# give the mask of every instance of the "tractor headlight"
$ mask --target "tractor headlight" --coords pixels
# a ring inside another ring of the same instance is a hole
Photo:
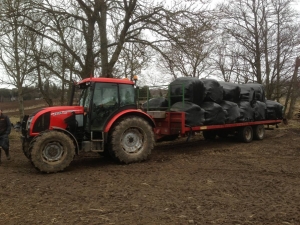
[[[29,130],[30,128],[31,123],[34,116],[30,116],[27,121],[26,128],[26,130]]]

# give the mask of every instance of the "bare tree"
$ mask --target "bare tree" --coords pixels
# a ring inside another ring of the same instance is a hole
[[[198,13],[202,17],[189,18],[189,20],[182,20],[178,19],[172,38],[177,41],[172,42],[162,43],[161,46],[162,52],[159,62],[160,68],[172,75],[174,79],[180,76],[202,77],[210,75],[208,60],[211,52],[214,47],[213,29],[215,28],[213,17],[209,15],[209,10],[207,9],[207,5],[203,3],[197,5],[193,4],[184,5],[188,9],[191,7],[197,7]]]
[[[3,0],[1,5],[0,12],[1,27],[0,32],[0,47],[0,61],[3,66],[8,77],[8,83],[13,86],[18,90],[18,96],[20,121],[24,115],[23,92],[23,86],[30,85],[29,78],[32,72],[32,64],[31,60],[29,56],[31,51],[30,44],[27,38],[28,30],[23,28],[26,21],[24,15],[26,15],[26,9],[31,6],[31,2],[22,0]]]
[[[295,104],[298,96],[299,94],[299,88],[298,73],[298,69],[300,66],[300,57],[297,57],[295,61],[294,69],[293,74],[287,95],[287,99],[291,99],[290,100],[290,102],[288,111],[287,115],[287,119],[291,119],[295,108]],[[285,111],[286,111],[288,103],[288,100],[285,103]]]
[[[134,76],[136,75],[140,75],[142,70],[143,69],[144,69],[148,66],[151,61],[151,56],[153,56],[153,54],[151,54],[151,48],[137,42],[138,43],[126,43],[113,71],[115,77],[125,77],[131,80],[133,80]]]
[[[240,65],[245,65],[247,64],[251,66],[251,71],[243,70],[244,76],[254,74],[257,82],[262,83],[262,64],[261,60],[262,56],[262,48],[263,44],[262,35],[262,25],[264,16],[263,11],[264,5],[262,4],[262,0],[251,0],[253,1],[242,0],[234,1],[230,0],[230,1],[224,3],[220,8],[223,18],[221,22],[222,26],[221,30],[222,29],[234,39],[234,43],[230,43],[232,44],[239,45],[243,47],[243,49],[239,49],[238,55],[240,59],[243,63]]]
[[[229,1],[220,5],[222,19],[220,24],[221,28],[226,34],[231,36],[228,43],[226,40],[226,46],[231,46],[231,49],[238,49],[225,57],[237,56],[237,62],[231,70],[235,70],[237,75],[242,78],[243,76],[243,82],[253,81],[266,84],[266,97],[269,99],[275,99],[279,100],[286,93],[286,89],[284,86],[291,77],[293,61],[290,60],[295,57],[296,48],[299,44],[299,36],[297,31],[299,26],[296,22],[295,11],[291,8],[293,1],[291,0],[286,1],[278,0],[240,0],[236,1]]]
[[[67,68],[83,78],[94,75],[95,71],[101,71],[99,76],[111,77],[120,57],[126,43],[139,43],[145,46],[150,46],[158,52],[163,53],[161,47],[158,43],[167,42],[171,43],[180,42],[176,33],[188,24],[195,24],[195,21],[201,21],[200,11],[195,10],[196,3],[191,1],[183,1],[178,2],[174,1],[172,5],[166,4],[162,1],[130,0],[126,1],[106,0],[93,0],[85,1],[79,0],[63,1],[53,4],[53,2],[47,0],[42,2],[36,0],[36,8],[32,13],[42,14],[44,18],[38,17],[37,21],[34,16],[28,17],[28,20],[32,20],[38,27],[43,27],[43,31],[30,25],[31,30],[46,38],[55,45],[65,49],[67,54],[71,56],[78,67],[73,69]],[[145,35],[141,35],[146,31],[151,32],[155,39],[150,39]],[[70,29],[76,32],[75,38],[70,39]],[[80,40],[77,46],[73,44],[76,40]],[[81,46],[80,51],[78,46]]]
[[[213,70],[212,74],[216,77],[227,82],[242,83],[247,78],[242,76],[244,74],[241,70],[243,62],[240,57],[241,51],[242,51],[240,46],[236,46],[232,43],[234,42],[233,38],[224,32],[220,31],[222,32],[216,34],[217,38],[214,39],[215,43],[215,47],[210,57],[211,65],[211,69]]]
[[[293,0],[271,0],[272,10],[272,15],[271,19],[273,20],[274,27],[271,28],[269,33],[274,35],[270,36],[269,34],[269,40],[276,40],[274,48],[274,52],[276,52],[273,62],[274,67],[271,75],[271,79],[267,79],[268,86],[274,87],[273,89],[269,88],[268,95],[267,97],[276,99],[279,103],[281,97],[286,94],[283,90],[287,80],[292,80],[294,58],[296,57],[295,52],[296,48],[300,43],[299,35],[297,31],[295,31],[299,29],[299,24],[296,24],[294,19],[298,17],[292,7]],[[285,101],[290,101],[287,97]]]

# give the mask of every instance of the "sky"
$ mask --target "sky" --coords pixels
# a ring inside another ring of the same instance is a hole
[[[6,77],[5,73],[6,75],[6,73],[2,66],[0,64],[0,72],[1,76],[0,74],[1,78],[1,79],[5,79]],[[0,88],[11,88],[9,85],[5,84],[3,84],[0,80]]]

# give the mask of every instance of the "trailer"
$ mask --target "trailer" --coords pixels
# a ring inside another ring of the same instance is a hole
[[[239,137],[241,141],[248,143],[254,139],[259,140],[263,140],[265,136],[265,129],[269,130],[273,129],[283,121],[279,119],[273,120],[254,121],[246,122],[239,122],[230,124],[210,125],[195,126],[193,127],[185,125],[185,112],[177,112],[155,111],[148,111],[147,113],[152,117],[155,122],[155,127],[153,128],[156,140],[173,140],[180,136],[183,137],[187,137],[187,141],[193,134],[202,132],[204,138],[208,140],[215,139],[216,136],[225,137],[231,134]]]

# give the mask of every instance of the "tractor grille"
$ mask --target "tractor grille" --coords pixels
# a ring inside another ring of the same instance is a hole
[[[49,129],[50,121],[50,112],[48,112],[44,114],[39,117],[36,121],[33,128],[33,133],[36,133]]]

